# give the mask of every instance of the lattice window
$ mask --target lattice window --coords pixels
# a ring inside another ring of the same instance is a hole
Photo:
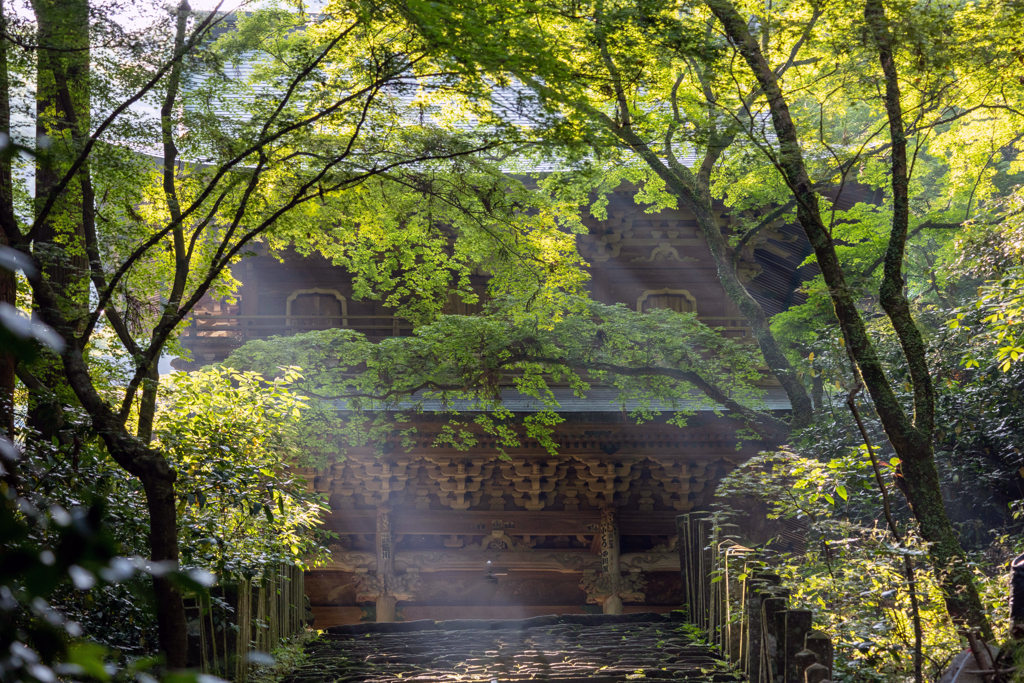
[[[297,326],[306,329],[328,329],[336,327],[347,327],[347,302],[344,296],[335,290],[315,288],[306,290],[297,290],[288,297],[286,314],[288,319],[287,324]]]
[[[654,309],[666,309],[681,313],[697,313],[696,299],[686,290],[664,289],[660,290],[646,290],[637,301],[637,312],[644,312]]]
[[[479,314],[482,310],[483,298],[481,295],[477,303],[468,303],[464,302],[461,296],[454,292],[450,292],[446,303],[443,309],[443,313],[447,315],[459,315],[470,316]]]

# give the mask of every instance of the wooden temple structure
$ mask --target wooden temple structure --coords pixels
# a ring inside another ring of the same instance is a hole
[[[663,612],[677,608],[683,600],[675,520],[678,515],[708,506],[718,480],[763,447],[747,440],[738,449],[737,422],[706,411],[681,428],[659,421],[636,426],[607,391],[596,388],[585,400],[557,391],[565,421],[556,428],[557,457],[529,440],[503,460],[486,440],[467,451],[432,446],[442,422],[424,415],[410,449],[397,438],[381,448],[338,455],[326,469],[306,473],[312,486],[329,500],[331,512],[324,524],[338,534],[330,564],[307,573],[304,584],[319,628],[354,622],[458,618],[522,618],[541,614]],[[693,217],[678,209],[649,214],[633,200],[637,189],[624,185],[612,196],[607,220],[584,218],[590,232],[577,242],[590,267],[592,296],[602,302],[691,312],[726,335],[743,339],[751,333],[719,283],[710,253]],[[209,300],[196,310],[181,341],[194,358],[178,367],[196,367],[220,360],[247,340],[337,326],[352,328],[372,338],[409,334],[412,327],[376,301],[354,300],[347,272],[322,259],[263,254],[242,260],[233,271],[242,284],[235,305]],[[769,314],[784,310],[812,268],[799,268],[810,249],[798,229],[780,223],[752,240],[740,259],[747,285]],[[783,392],[766,377],[767,406],[780,412],[789,409]],[[510,392],[505,405],[519,416],[537,409],[529,400]],[[452,313],[473,314],[472,307],[453,303]]]

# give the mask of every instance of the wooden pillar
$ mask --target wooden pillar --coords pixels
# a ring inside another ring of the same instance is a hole
[[[620,552],[619,535],[617,525],[617,518],[614,507],[610,505],[602,507],[601,530],[601,556],[602,574],[609,579],[608,588],[609,594],[601,606],[604,614],[623,614],[623,604],[620,595],[622,580],[620,566]]]
[[[242,267],[234,271],[238,276],[242,286],[239,292],[240,308],[241,315],[246,316],[258,315],[258,281],[254,265],[254,258],[248,258],[243,260]]]
[[[780,658],[779,654],[782,635],[779,628],[780,624],[776,616],[786,609],[787,603],[786,598],[773,593],[763,593],[761,602],[762,630],[763,645],[761,649],[761,671],[760,682],[771,682],[780,681],[783,674],[779,666]]]
[[[788,609],[781,612],[776,618],[779,625],[779,639],[778,643],[779,671],[783,678],[784,683],[803,683],[803,669],[797,656],[804,648],[806,635],[812,630],[812,614],[811,610],[795,609]]]
[[[1010,636],[1014,639],[1024,639],[1024,553],[1011,560],[1010,566],[1010,597],[1009,601],[1010,613]]]
[[[239,315],[246,317],[258,315],[258,295],[259,285],[257,273],[254,267],[254,258],[245,258],[241,267],[234,270],[239,276],[242,286],[239,291],[240,307]],[[253,320],[237,321],[237,328],[241,333],[243,342],[253,338],[253,333],[259,331],[253,327]]]
[[[376,622],[394,622],[397,618],[397,600],[389,589],[394,583],[394,558],[391,513],[391,509],[386,506],[380,506],[377,510],[376,528],[377,576],[380,587],[380,592],[376,599]]]
[[[804,642],[805,648],[815,654],[817,663],[827,668],[828,672],[825,678],[832,679],[833,657],[833,645],[829,636],[823,632],[813,630],[806,634]]]

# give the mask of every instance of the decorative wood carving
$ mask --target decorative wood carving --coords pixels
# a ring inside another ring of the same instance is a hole
[[[396,576],[382,575],[357,574],[354,580],[357,602],[372,602],[384,598],[390,597],[397,601],[407,601],[414,600],[421,585],[422,581],[417,571],[412,570],[405,574]]]
[[[400,458],[392,462],[366,458],[354,462],[352,466],[353,475],[359,484],[357,491],[366,505],[380,505],[392,502],[401,502],[393,498],[393,494],[404,491],[410,475],[410,458]]]
[[[585,482],[586,486],[584,493],[592,506],[608,505],[618,503],[625,503],[630,497],[631,484],[643,474],[634,461],[624,460],[617,462],[605,462],[595,458],[581,459],[584,467],[576,467],[577,476]]]
[[[617,582],[613,576],[605,573],[600,575],[592,571],[587,571],[579,584],[580,589],[587,593],[587,603],[605,605],[611,598],[616,597],[623,602],[644,602],[646,598],[644,590],[646,586],[646,579],[637,571],[632,571],[626,575],[620,575]]]
[[[324,568],[338,571],[357,572],[363,572],[371,570],[376,570],[377,564],[375,555],[371,552],[365,552],[344,550],[340,545],[335,544],[329,547],[331,553],[330,562],[325,565]]]
[[[678,571],[680,566],[679,556],[677,552],[668,553],[651,551],[652,552],[623,554],[620,560],[620,567],[630,572],[674,571]]]
[[[513,458],[510,464],[503,464],[500,468],[502,477],[511,482],[512,489],[511,496],[516,505],[532,511],[538,511],[555,503],[555,491],[558,480],[564,477],[568,468],[562,464],[564,459],[533,460],[528,462],[525,458]]]
[[[649,262],[664,261],[687,262],[698,262],[698,259],[688,256],[681,256],[676,248],[671,246],[666,242],[662,242],[652,250],[649,257],[640,257],[633,259],[633,262]]]
[[[378,457],[357,453],[344,462],[310,476],[313,490],[329,494],[331,509],[344,512],[383,504],[427,512],[442,506],[454,511],[501,511],[518,509],[534,512],[558,509],[568,513],[614,504],[642,512],[674,511],[686,512],[702,504],[711,491],[721,467],[728,471],[744,458],[730,454],[681,459],[675,453],[649,457],[633,455],[637,449],[646,446],[683,447],[690,442],[671,442],[663,436],[652,436],[660,441],[624,441],[616,456],[582,454],[559,458],[516,456],[504,461],[494,455]]]
[[[567,550],[520,552],[506,552],[491,550],[478,550],[470,554],[460,547],[436,551],[397,551],[395,559],[395,571],[414,569],[423,572],[457,571],[461,570],[484,571],[487,560],[513,571],[550,571],[558,573],[581,573],[587,570],[600,570],[600,557],[585,550]],[[678,553],[653,550],[648,552],[623,554],[620,558],[620,567],[626,571],[636,570],[644,572],[665,571],[679,571],[680,567]],[[376,572],[376,560],[372,552],[344,550],[332,546],[331,560],[321,570],[361,573]]]
[[[490,477],[493,469],[493,465],[485,465],[489,458],[475,458],[467,461],[453,458],[427,458],[427,463],[424,468],[427,476],[438,488],[438,499],[442,504],[455,510],[465,510],[474,505],[478,505],[483,494],[482,483]]]
[[[396,558],[396,569],[401,570],[416,569],[424,573],[443,571],[486,571],[488,559],[495,565],[514,571],[548,571],[560,573],[581,573],[588,569],[598,570],[601,561],[598,556],[587,551],[550,551],[516,552],[485,550],[470,553],[463,550],[444,550],[442,551],[400,551]]]
[[[467,552],[480,551],[502,551],[523,552],[532,551],[536,541],[530,542],[530,540],[517,540],[503,532],[495,531],[490,535],[484,536],[480,543],[468,545],[464,548]]]

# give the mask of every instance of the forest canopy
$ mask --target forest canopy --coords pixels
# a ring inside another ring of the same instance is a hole
[[[316,9],[297,1],[196,9],[112,0],[37,0],[0,6],[0,408],[5,436],[0,442],[0,651],[0,680],[51,682],[56,673],[110,678],[104,664],[163,674],[188,668],[186,602],[226,577],[261,578],[270,566],[312,567],[326,558],[327,538],[318,525],[326,504],[297,470],[381,439],[402,414],[437,413],[448,424],[443,441],[464,444],[482,429],[503,453],[527,436],[556,455],[557,384],[583,399],[596,387],[611,388],[631,420],[683,425],[700,409],[728,416],[766,453],[723,485],[721,503],[762,496],[774,516],[800,518],[823,549],[780,560],[801,597],[836,605],[835,631],[878,628],[880,643],[848,657],[847,680],[865,680],[870,668],[900,679],[937,673],[971,628],[990,640],[1005,621],[994,596],[999,563],[1022,550],[1021,362],[1024,358],[1024,55],[1019,47],[1024,8],[1017,2],[685,1],[330,0]],[[250,342],[217,366],[186,374],[161,372],[161,361],[188,354],[180,340],[197,305],[238,297],[240,269],[255,253],[320,257],[351,275],[355,299],[378,302],[413,325],[412,335],[373,339],[346,328]],[[752,343],[735,342],[693,312],[639,311],[592,297],[591,265],[578,248],[588,217],[605,221],[611,196],[627,182],[644,210],[680,209],[692,215],[723,293],[752,333]],[[783,311],[770,315],[747,277],[755,250],[785,225],[799,233],[813,274]],[[840,597],[876,568],[898,596],[886,619],[859,626]],[[501,402],[507,387],[543,406],[521,423]],[[770,410],[763,397],[768,383],[781,387],[790,409]],[[474,315],[451,315],[451,301],[481,305]],[[860,537],[837,557],[829,542]]]

